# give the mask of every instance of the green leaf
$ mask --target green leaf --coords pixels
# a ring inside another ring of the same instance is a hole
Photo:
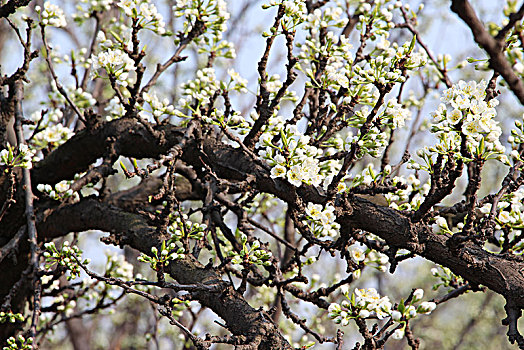
[[[410,54],[413,50],[416,43],[416,35],[414,35],[411,42],[408,50],[408,54]]]
[[[398,311],[403,314],[404,314],[406,307],[405,309],[405,304],[404,299],[401,299],[400,304],[399,302]]]

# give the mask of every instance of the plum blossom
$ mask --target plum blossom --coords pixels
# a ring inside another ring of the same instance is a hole
[[[60,7],[49,2],[45,2],[43,5],[44,7],[43,12],[40,6],[35,6],[35,11],[41,15],[41,21],[42,25],[48,25],[53,26],[58,28],[61,27],[65,27],[67,24],[65,16],[63,11]]]
[[[133,60],[123,51],[119,49],[108,49],[101,52],[97,55],[92,56],[93,71],[95,75],[98,69],[102,68],[106,70],[108,74],[113,75],[116,79],[116,84],[127,87],[128,83],[129,72],[136,70]]]
[[[393,125],[393,129],[399,128],[404,126],[407,119],[408,121],[412,113],[408,110],[403,108],[401,104],[399,104],[395,98],[388,100],[387,107],[385,113],[391,120]]]
[[[335,222],[336,217],[334,213],[335,208],[331,204],[327,204],[324,208],[320,204],[308,203],[305,211],[306,217],[310,221],[306,222],[312,230],[315,235],[319,237],[329,236],[334,237],[338,232],[340,225]]]
[[[138,25],[144,28],[149,29],[159,34],[163,34],[166,32],[162,14],[160,14],[154,4],[150,4],[146,1],[138,0],[120,0],[117,4],[118,7],[122,8],[127,16],[138,19]]]
[[[365,251],[361,248],[357,246],[354,246],[350,247],[350,255],[354,262],[358,263],[365,260],[366,256]]]

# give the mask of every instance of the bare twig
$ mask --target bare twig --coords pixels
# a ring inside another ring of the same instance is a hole
[[[41,24],[41,30],[42,38],[44,46],[45,54],[45,59],[47,63],[50,72],[57,89],[62,96],[64,97],[68,104],[72,109],[81,121],[86,125],[87,123],[82,113],[70,98],[65,90],[59,81],[57,76],[54,70],[50,57],[50,49],[46,39],[45,30],[45,26]]]
[[[12,239],[6,244],[0,248],[0,263],[5,258],[10,255],[13,251],[17,249],[20,243],[26,232],[26,227],[24,224],[18,231]]]
[[[34,212],[32,187],[30,170],[27,168],[23,168],[23,179],[25,207],[25,212],[28,238],[30,245],[30,264],[33,274],[33,312],[30,333],[30,337],[34,338],[36,334],[36,329],[40,311],[40,304],[41,282],[38,275],[39,267],[39,251],[36,226],[36,218]],[[17,139],[19,145],[24,144],[24,138],[22,125],[23,115],[22,109],[23,89],[23,82],[19,80],[14,83],[15,109],[15,127]]]

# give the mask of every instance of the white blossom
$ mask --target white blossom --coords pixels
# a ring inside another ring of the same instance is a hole
[[[363,249],[357,246],[354,246],[350,247],[350,255],[355,262],[358,263],[365,260],[366,256],[365,253]]]
[[[405,333],[405,329],[403,328],[398,328],[400,329],[396,329],[392,335],[392,338],[398,340],[402,339],[403,338]]]
[[[40,6],[35,6],[35,11],[41,15],[41,21],[43,25],[48,25],[56,27],[65,27],[67,24],[65,16],[63,11],[60,7],[49,2],[45,2],[43,5],[44,7],[43,12]]]

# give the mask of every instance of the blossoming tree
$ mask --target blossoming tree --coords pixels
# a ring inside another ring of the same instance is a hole
[[[524,9],[507,0],[499,23],[483,23],[468,0],[450,0],[451,10],[471,29],[472,39],[483,49],[454,67],[450,55],[436,55],[427,45],[418,19],[425,17],[424,5],[398,1],[333,1],[319,0],[226,2],[222,0],[96,0],[75,2],[12,0],[0,4],[0,50],[16,68],[0,74],[0,341],[5,349],[62,348],[66,336],[75,349],[108,348],[181,348],[290,349],[294,348],[383,349],[386,343],[418,349],[422,340],[436,348],[424,325],[448,304],[483,294],[506,300],[502,317],[508,337],[501,344],[524,344],[517,325],[524,305],[524,204],[524,125],[510,99],[524,103],[522,22]],[[256,64],[237,66],[233,31],[249,25],[241,17],[254,8],[272,19],[256,34],[263,39]],[[474,316],[464,332],[448,335],[458,349],[478,321]],[[417,278],[405,269],[407,265],[418,269]],[[120,247],[105,254],[105,246]],[[255,76],[245,80],[238,71]]]

